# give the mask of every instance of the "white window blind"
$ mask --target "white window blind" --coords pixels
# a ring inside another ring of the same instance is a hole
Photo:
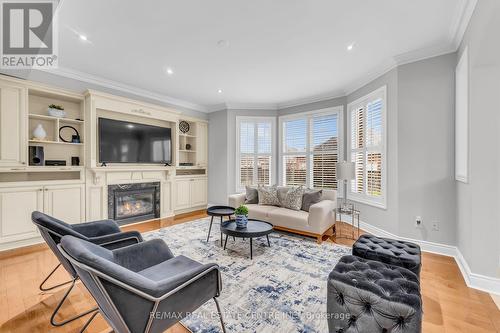
[[[335,108],[336,109],[323,110],[316,112],[299,115],[295,115],[290,118],[286,117],[280,118],[281,129],[282,135],[281,140],[282,144],[280,149],[282,168],[282,183],[285,185],[304,185],[311,188],[337,189],[336,172],[335,166],[339,158],[340,146],[339,142],[341,123],[340,119],[341,115],[341,109]]]
[[[237,190],[241,190],[247,185],[255,185],[257,184],[270,185],[272,181],[273,154],[275,125],[274,119],[270,118],[237,117],[237,175]]]
[[[385,121],[386,99],[386,88],[384,87],[350,104],[349,105],[349,151],[348,155],[351,161],[355,163],[355,179],[351,183],[349,197],[351,199],[385,208],[386,203],[385,184],[385,154]]]

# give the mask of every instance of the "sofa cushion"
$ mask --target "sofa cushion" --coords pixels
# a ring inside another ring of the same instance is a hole
[[[300,187],[290,187],[284,196],[284,198],[280,200],[281,203],[281,207],[286,208],[297,211],[301,209],[304,190],[303,186],[298,186]]]
[[[308,212],[309,212],[310,206],[317,203],[321,201],[322,197],[322,190],[317,191],[313,190],[306,190],[303,195],[302,200],[301,210]]]
[[[258,193],[257,188],[246,186],[245,204],[258,204]]]
[[[308,225],[308,220],[309,214],[301,210],[297,211],[285,208],[275,208],[275,209],[268,211],[268,215],[267,217],[269,222],[276,226],[280,226],[288,228],[301,230]]]
[[[263,205],[280,206],[280,202],[278,196],[277,187],[278,186],[275,185],[271,186],[259,186],[257,190],[258,190],[258,194],[259,200],[258,204]]]
[[[255,204],[250,204],[246,205],[249,210],[249,218],[261,220],[269,222],[268,213],[271,211],[278,209],[278,207],[274,206],[263,205]]]

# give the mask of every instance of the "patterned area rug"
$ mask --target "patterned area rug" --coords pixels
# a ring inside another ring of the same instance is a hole
[[[249,257],[249,240],[229,238],[226,251],[221,248],[220,241],[219,223],[214,221],[211,239],[207,244],[206,239],[210,217],[198,220],[169,227],[144,234],[145,239],[161,238],[166,242],[175,255],[183,255],[203,263],[215,262],[221,266],[223,290],[219,299],[228,332],[257,332],[261,333],[294,332],[327,332],[326,310],[327,280],[328,275],[340,258],[352,252],[350,248],[325,241],[320,246],[315,240],[289,234],[275,232],[269,235],[271,247],[267,246],[266,237],[254,239],[253,261]],[[193,332],[222,332],[213,300],[204,305],[181,322]]]

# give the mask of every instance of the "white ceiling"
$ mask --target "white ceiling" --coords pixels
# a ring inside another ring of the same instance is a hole
[[[460,24],[469,0],[246,0],[167,0],[159,1],[105,0],[64,0],[59,10],[59,57],[60,73],[110,84],[115,83],[139,92],[150,92],[159,98],[203,111],[208,111],[220,104],[284,106],[309,100],[344,95],[374,75],[400,62],[456,50],[456,39],[460,31]],[[171,67],[175,74],[170,76],[165,73],[165,67]],[[220,40],[227,40],[229,45],[220,47],[216,44]],[[88,41],[82,41],[77,34],[87,35]],[[353,50],[349,52],[346,47],[355,42]]]

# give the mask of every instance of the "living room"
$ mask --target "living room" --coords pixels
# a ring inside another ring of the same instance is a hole
[[[159,2],[46,0],[34,2],[2,1],[0,97],[0,332],[500,332],[500,222],[499,114],[496,107],[500,89],[500,3],[495,0],[390,1],[173,1]]]

